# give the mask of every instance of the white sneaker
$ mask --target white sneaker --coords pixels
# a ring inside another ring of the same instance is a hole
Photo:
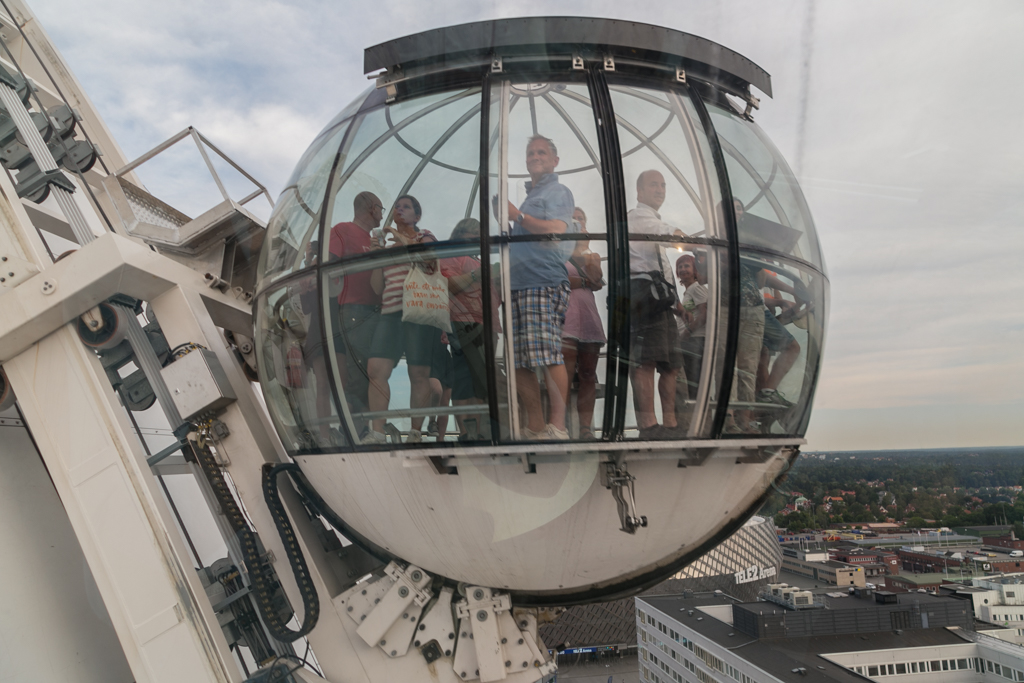
[[[569,435],[566,429],[560,429],[549,423],[546,427],[544,434],[546,439],[551,440],[569,440]]]
[[[369,429],[366,434],[361,440],[361,443],[365,445],[381,445],[386,443],[386,437],[384,433],[379,432]]]
[[[547,428],[536,432],[525,427],[521,431],[523,440],[534,441],[546,439],[548,438]]]
[[[406,439],[406,443],[422,443],[422,434],[421,430],[411,429],[407,438]]]

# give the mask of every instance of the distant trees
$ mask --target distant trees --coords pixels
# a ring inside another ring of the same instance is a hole
[[[836,523],[861,524],[896,519],[910,528],[940,525],[953,527],[1013,523],[1018,537],[1024,538],[1024,495],[1019,495],[1007,487],[1024,485],[1024,449],[987,449],[977,453],[934,451],[859,453],[851,460],[849,454],[828,455],[825,459],[800,458],[788,475],[784,490],[772,493],[761,512],[775,518],[778,527],[796,531],[805,528],[825,528]],[[808,507],[785,515],[785,505],[795,500],[786,493],[800,491],[808,498]]]

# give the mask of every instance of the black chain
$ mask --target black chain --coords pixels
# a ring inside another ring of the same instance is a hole
[[[276,474],[295,465],[274,465],[267,463],[262,467],[264,496],[284,545],[302,598],[305,620],[299,630],[291,630],[274,607],[273,600],[278,583],[273,570],[260,553],[256,536],[243,515],[223,477],[214,455],[203,441],[196,441],[189,439],[189,443],[200,467],[209,482],[227,520],[239,539],[244,561],[250,578],[253,595],[261,616],[272,637],[283,643],[291,643],[309,633],[317,623],[320,609],[319,599],[289,520],[280,501],[276,486]]]

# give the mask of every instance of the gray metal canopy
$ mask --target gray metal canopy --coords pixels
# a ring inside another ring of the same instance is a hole
[[[724,81],[744,89],[752,85],[770,97],[772,93],[770,75],[749,59],[717,43],[688,33],[643,23],[610,19],[570,17],[527,17],[477,22],[436,29],[396,39],[367,48],[364,53],[364,72],[461,63],[474,59],[487,60],[494,56],[571,54],[576,49],[591,49],[617,59],[633,60],[682,67],[696,76],[711,81]]]

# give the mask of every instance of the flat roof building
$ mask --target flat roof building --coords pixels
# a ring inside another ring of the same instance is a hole
[[[905,675],[907,683],[1001,683],[1024,680],[1024,648],[975,632],[969,607],[961,600],[921,594],[897,594],[864,590],[859,596],[833,597],[810,609],[788,609],[771,602],[739,603],[723,595],[705,594],[694,596],[648,596],[636,598],[640,678],[643,683],[822,683],[826,681],[898,683]]]

